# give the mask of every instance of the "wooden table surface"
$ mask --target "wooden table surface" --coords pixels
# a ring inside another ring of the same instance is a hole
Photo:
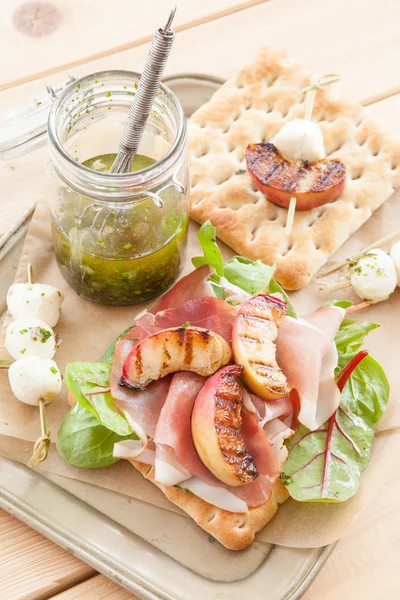
[[[269,44],[282,47],[316,73],[337,72],[343,76],[337,90],[363,102],[369,114],[376,116],[394,131],[400,133],[400,80],[397,61],[400,51],[400,2],[396,0],[212,0],[180,0],[175,23],[178,34],[168,66],[168,74],[195,72],[228,77],[253,56],[260,45]],[[141,70],[153,31],[166,18],[170,4],[164,0],[68,0],[51,0],[40,2],[9,1],[0,3],[0,35],[3,59],[0,63],[0,113],[43,93],[45,84],[63,82],[69,72],[79,75],[106,68]],[[400,472],[394,472],[392,481],[383,488],[371,504],[366,506],[346,536],[342,539],[303,600],[389,600],[400,597],[400,579],[397,574],[400,551]],[[133,600],[132,595],[9,515],[0,510],[0,600],[76,600]],[[0,236],[8,231],[42,190],[44,179],[46,150],[41,149],[23,158],[0,164],[1,197],[0,202]],[[376,517],[377,505],[384,508]]]

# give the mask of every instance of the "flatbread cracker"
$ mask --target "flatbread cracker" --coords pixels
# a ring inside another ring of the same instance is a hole
[[[130,460],[134,467],[147,479],[156,485],[170,501],[182,509],[201,527],[227,548],[233,550],[241,550],[248,547],[254,542],[255,536],[272,518],[276,514],[279,505],[283,503],[288,497],[288,491],[279,479],[274,485],[271,498],[261,506],[249,509],[247,513],[232,513],[216,507],[208,503],[190,492],[185,492],[174,486],[166,486],[154,480],[154,467]]]
[[[246,170],[245,149],[249,143],[271,141],[286,121],[304,117],[306,94],[301,90],[310,83],[310,74],[278,49],[264,48],[258,54],[253,64],[243,68],[236,77],[224,84],[214,95],[210,101],[192,115],[189,125],[189,153],[191,177],[191,217],[201,224],[209,218],[217,229],[217,236],[241,255],[277,265],[276,278],[289,291],[303,288],[329,258],[372,214],[400,185],[400,137],[385,130],[365,114],[361,105],[346,99],[334,97],[331,91],[323,89],[317,91],[312,118],[321,126],[327,156],[341,159],[346,166],[347,176],[345,191],[339,199],[329,204],[306,211],[296,211],[292,232],[288,237],[284,231],[288,210],[270,203],[252,182]]]

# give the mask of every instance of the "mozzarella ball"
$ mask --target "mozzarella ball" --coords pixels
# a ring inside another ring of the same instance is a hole
[[[360,259],[352,269],[351,282],[355,292],[361,299],[370,301],[376,303],[385,300],[392,294],[396,287],[397,283],[397,277],[395,265],[391,257],[385,252],[380,249],[373,249]]]
[[[9,325],[6,331],[5,348],[14,359],[17,360],[28,357],[35,356],[45,359],[49,359],[53,358],[57,348],[55,336],[53,330],[43,321],[36,319],[15,320]]]
[[[285,124],[274,138],[273,143],[286,159],[293,161],[305,161],[312,163],[317,161],[325,157],[325,152],[322,133],[318,125],[314,122],[303,119],[295,119]]]
[[[18,400],[26,404],[37,406],[42,398],[46,404],[50,403],[60,393],[62,385],[62,380],[61,375],[56,364],[53,360],[32,356],[12,363],[8,370],[9,382],[13,393]]]
[[[7,296],[7,306],[14,320],[28,318],[39,319],[47,323],[50,327],[54,327],[57,323],[61,312],[61,308],[64,298],[63,294],[56,288],[45,284],[16,283],[10,286]]]
[[[400,286],[400,241],[397,241],[392,247],[390,251],[390,256],[394,262],[398,280],[397,285]]]

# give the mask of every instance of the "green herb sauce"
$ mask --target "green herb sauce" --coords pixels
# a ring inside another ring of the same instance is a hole
[[[163,208],[155,207],[153,200],[149,197],[128,208],[114,209],[105,208],[95,222],[99,209],[98,204],[94,209],[92,200],[76,193],[66,197],[60,202],[57,219],[53,218],[53,238],[56,257],[63,275],[78,294],[98,303],[113,305],[131,305],[143,302],[164,292],[176,279],[184,262],[188,222],[183,199],[173,186],[162,192]],[[109,171],[116,155],[110,154],[97,156],[83,163],[87,167],[100,171]],[[132,171],[137,171],[153,164],[154,160],[146,156],[136,155],[133,160]]]

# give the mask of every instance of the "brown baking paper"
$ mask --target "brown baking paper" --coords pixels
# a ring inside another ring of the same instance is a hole
[[[363,476],[359,493],[353,499],[341,504],[298,503],[290,499],[280,508],[277,515],[257,536],[261,541],[296,547],[319,547],[339,539],[348,529],[360,510],[391,477],[394,467],[400,460],[400,409],[397,401],[400,384],[396,356],[400,326],[397,310],[400,296],[398,290],[389,301],[364,310],[360,318],[379,322],[382,326],[368,336],[368,347],[372,355],[383,364],[392,386],[392,395],[388,410],[376,436],[370,463]],[[34,280],[57,286],[65,295],[62,317],[55,329],[63,340],[56,358],[62,372],[66,363],[73,360],[96,361],[117,336],[133,322],[134,316],[145,307],[108,307],[95,304],[79,297],[62,278],[53,255],[49,217],[45,203],[41,202],[36,211],[27,237],[17,275],[16,281],[26,281],[27,263],[33,263]],[[104,469],[81,469],[70,466],[61,460],[53,444],[48,459],[36,470],[53,473],[119,492],[174,512],[183,514],[175,505],[171,504],[157,488],[143,478],[126,460]],[[38,409],[18,402],[10,391],[6,371],[0,371],[0,454],[25,464],[32,453],[33,444],[40,434]],[[375,215],[357,235],[352,238],[338,256],[349,256],[371,241],[379,238],[393,230],[393,224],[400,221],[400,209],[394,196]],[[332,296],[321,291],[315,282],[305,289],[291,295],[299,314],[306,314]],[[67,392],[64,388],[62,394],[51,404],[46,407],[47,420],[51,427],[53,440],[68,408],[66,400]],[[191,271],[190,257],[200,253],[196,234],[198,227],[192,224],[189,238],[188,257],[184,272]],[[349,291],[336,293],[335,297],[355,299]],[[1,339],[0,358],[9,358],[3,347],[4,327]],[[233,253],[225,247],[223,251],[226,259]],[[11,320],[7,316],[4,326]]]

